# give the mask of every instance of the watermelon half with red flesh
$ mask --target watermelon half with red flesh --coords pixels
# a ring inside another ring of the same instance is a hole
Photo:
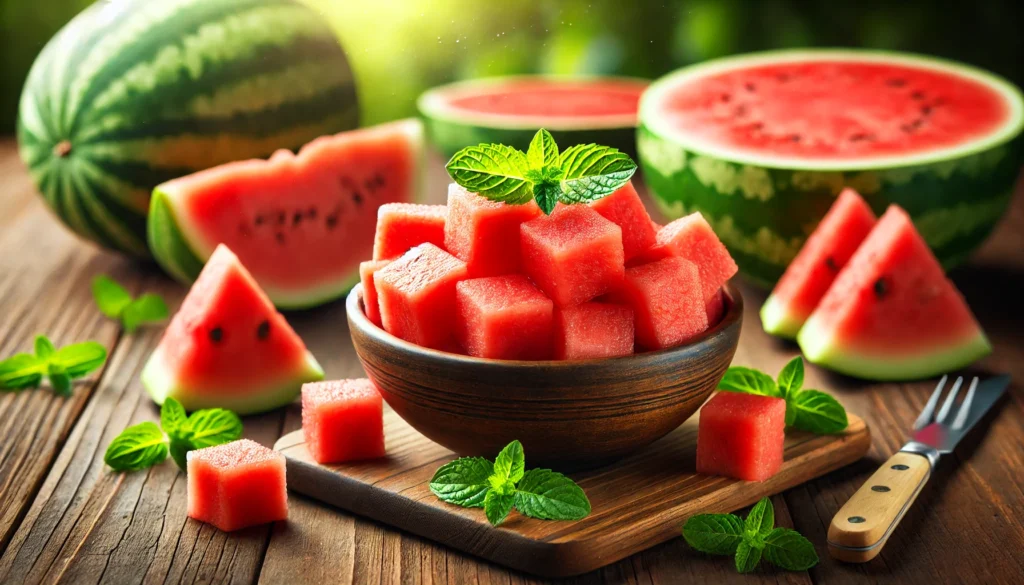
[[[464,147],[485,143],[501,143],[526,151],[535,132],[541,127],[551,132],[562,149],[578,144],[595,143],[615,147],[625,152],[634,153],[639,98],[649,84],[648,80],[620,77],[564,77],[538,76],[497,77],[459,82],[438,87],[424,93],[418,100],[418,107],[425,121],[431,142],[448,157]]]
[[[806,359],[842,373],[862,378],[881,380],[904,380],[926,378],[961,368],[991,352],[991,346],[962,295],[946,277],[941,266],[915,228],[909,216],[897,206],[892,206],[883,216],[837,278],[798,334],[798,341]]]
[[[220,243],[234,251],[275,305],[281,308],[307,308],[338,298],[359,280],[359,263],[371,255],[378,208],[386,203],[415,201],[419,197],[422,151],[422,124],[416,120],[406,120],[315,139],[295,154],[282,149],[267,160],[251,160],[229,163],[164,183],[154,190],[148,222],[149,245],[157,262],[171,275],[187,284],[195,280],[203,265]]]
[[[976,68],[934,58],[887,52],[848,50],[795,50],[735,56],[687,67],[655,81],[641,99],[637,147],[645,179],[656,201],[670,220],[700,210],[727,246],[745,276],[768,287],[774,284],[843,189],[855,188],[878,214],[893,202],[906,210],[945,267],[963,261],[989,234],[1006,209],[1024,158],[1024,98],[1018,88],[1001,78]]]

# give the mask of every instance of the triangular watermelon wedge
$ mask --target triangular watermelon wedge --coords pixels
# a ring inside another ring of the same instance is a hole
[[[323,370],[301,340],[232,251],[221,244],[214,252],[166,330],[162,339],[143,370],[141,381],[155,402],[162,405],[167,397],[178,399],[188,411],[214,407],[228,408],[242,415],[266,411],[288,404],[297,397],[303,383],[323,379]]]
[[[904,211],[896,206],[891,206],[847,264],[798,334],[798,341],[807,360],[848,375],[874,380],[904,380],[926,378],[958,369],[991,352],[991,346],[963,297],[945,275],[941,266]]]

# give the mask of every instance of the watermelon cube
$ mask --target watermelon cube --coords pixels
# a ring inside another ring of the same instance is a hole
[[[634,328],[633,311],[629,306],[592,302],[559,309],[555,312],[554,341],[554,358],[564,360],[604,358],[631,355],[634,349]]]
[[[368,319],[378,326],[382,325],[375,284],[374,283],[373,276],[376,272],[390,263],[390,260],[371,261],[360,262],[360,277],[363,288],[363,300],[364,312]]]
[[[307,448],[317,463],[328,464],[379,458],[385,456],[385,446],[383,424],[383,402],[379,391],[371,381],[366,378],[308,383],[302,386],[302,426]]]
[[[679,257],[670,257],[651,263],[627,269],[622,285],[610,296],[613,300],[627,304],[633,309],[636,344],[649,350],[661,349],[678,345],[697,336],[708,328],[708,317],[698,269],[693,263]]]
[[[521,250],[524,270],[542,291],[560,307],[576,305],[588,301],[613,289],[621,283],[624,271],[624,260],[621,228],[585,205],[562,205],[549,216],[542,216],[521,225]]]
[[[469,191],[452,182],[448,194],[448,214],[445,227],[445,245],[449,252],[466,262],[469,275],[473,278],[521,272],[521,265],[519,244],[521,224],[542,214],[541,210],[534,201],[521,205],[511,205],[490,200]]]
[[[523,275],[506,275],[461,281],[457,284],[458,338],[463,348],[472,356],[497,359],[550,359],[553,316],[553,302],[546,297]]]
[[[624,257],[627,261],[641,253],[655,244],[656,232],[654,225],[642,201],[633,186],[631,181],[611,194],[589,204],[589,206],[601,215],[621,228],[624,252]]]
[[[719,289],[707,300],[705,304],[709,327],[718,323],[724,314],[725,308],[725,299],[723,291]]]
[[[447,207],[442,205],[426,205],[406,203],[387,203],[379,207],[373,251],[373,260],[393,259],[403,254],[413,247],[423,243],[431,243],[439,247],[444,247]]]
[[[228,532],[251,526],[288,519],[285,456],[250,440],[244,439],[225,444],[187,452],[187,483],[188,517],[211,524],[221,530]]]
[[[696,465],[698,473],[723,476],[750,481],[762,481],[771,477],[780,470],[783,460],[786,403],[780,398],[733,392],[722,391],[718,393],[701,408],[699,416]]]
[[[383,327],[388,332],[407,341],[429,348],[448,350],[455,349],[455,323],[456,319],[455,288],[457,282],[467,277],[466,263],[432,244],[427,243],[416,247],[374,274]]]

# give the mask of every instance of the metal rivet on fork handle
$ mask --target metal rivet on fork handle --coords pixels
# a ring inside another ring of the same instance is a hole
[[[876,485],[871,487],[872,491],[878,492],[882,492],[882,493],[891,491],[889,490],[891,489],[887,486],[880,485]]]
[[[857,524],[865,522],[865,518],[860,516],[853,516],[848,518],[848,522]]]
[[[892,469],[900,471],[908,470],[909,466],[902,464],[898,464],[891,466],[891,470]]]

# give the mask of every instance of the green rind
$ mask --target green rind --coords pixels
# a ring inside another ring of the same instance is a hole
[[[760,311],[760,317],[764,331],[775,336],[787,339],[795,339],[803,324],[806,317],[799,318],[792,314],[775,295],[771,293],[766,300]]]
[[[302,363],[296,365],[293,372],[281,374],[277,379],[268,382],[264,387],[239,389],[215,394],[187,388],[177,382],[174,373],[163,358],[162,350],[158,348],[150,357],[141,375],[143,385],[156,404],[161,405],[170,396],[179,401],[188,412],[209,408],[226,408],[242,416],[266,412],[290,404],[300,394],[302,383],[324,380],[324,372],[313,355],[307,351]]]
[[[890,353],[883,355],[871,355],[844,346],[812,315],[796,337],[806,360],[844,374],[864,379],[883,381],[899,381],[923,379],[950,372],[962,368],[991,353],[992,347],[985,335],[979,330],[976,335],[948,347],[912,356],[897,357]]]

